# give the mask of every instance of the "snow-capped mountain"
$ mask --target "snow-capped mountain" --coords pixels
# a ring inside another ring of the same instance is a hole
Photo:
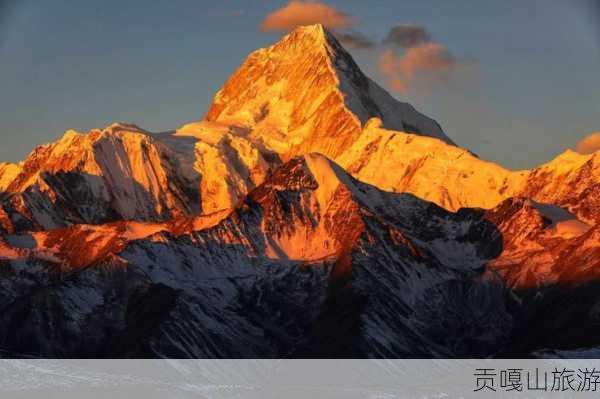
[[[56,142],[38,147],[21,164],[0,163],[0,348],[9,354],[61,357],[429,357],[524,356],[547,348],[564,350],[600,345],[598,280],[600,265],[600,154],[581,155],[569,151],[533,170],[513,171],[483,160],[452,142],[436,122],[393,98],[363,74],[337,40],[321,25],[297,28],[273,46],[253,52],[216,95],[205,119],[168,132],[151,133],[134,125],[119,123],[85,133],[69,131]]]
[[[9,170],[13,176],[10,182],[3,183],[2,203],[3,213],[8,216],[2,219],[5,231],[13,231],[49,229],[77,223],[100,223],[118,220],[147,220],[166,219],[179,215],[199,212],[198,192],[197,183],[179,171],[173,157],[168,157],[168,151],[147,133],[132,125],[115,124],[103,130],[94,130],[87,134],[68,131],[58,142],[37,147],[25,161]],[[7,179],[4,173],[1,180]]]
[[[519,192],[527,175],[527,171],[513,172],[493,163],[481,160],[466,149],[445,143],[437,139],[384,129],[378,119],[371,119],[364,128],[358,140],[336,160],[347,170],[360,180],[390,191],[409,192],[433,202],[449,210],[457,210],[462,207],[473,207],[492,208],[505,199]],[[393,171],[393,173],[381,173],[381,171]]]
[[[157,134],[152,134],[132,125],[118,123],[101,130],[93,130],[86,134],[70,130],[57,142],[38,147],[20,165],[4,164],[0,165],[0,225],[5,232],[44,230],[76,224],[97,224],[123,220],[154,221],[166,220],[179,216],[193,216],[231,208],[252,188],[256,187],[280,161],[277,155],[259,149],[251,142],[213,124],[206,130],[203,123],[186,125],[176,131]]]
[[[252,137],[285,158],[299,154],[318,152],[334,159],[353,143],[360,135],[364,124],[372,117],[379,117],[387,128],[439,138],[446,142],[452,143],[436,122],[416,111],[411,105],[397,101],[374,82],[364,75],[351,57],[334,37],[321,24],[298,28],[271,47],[260,49],[251,54],[217,94],[206,116],[207,121],[238,124],[248,128]]]
[[[162,142],[176,151],[183,158],[179,165],[193,165],[193,172],[200,178],[200,198],[202,212],[206,214],[225,209],[229,209],[236,205],[249,191],[264,181],[270,172],[281,163],[278,154],[266,149],[247,137],[246,130],[239,126],[222,124],[217,122],[202,121],[185,125],[173,132],[159,135]]]
[[[175,216],[208,213],[232,207],[265,178],[272,169],[294,154],[317,151],[330,156],[340,153],[360,135],[362,126],[369,117],[379,117],[391,128],[440,138],[451,143],[436,122],[420,114],[408,104],[398,102],[365,76],[335,38],[320,25],[298,28],[274,46],[254,52],[216,95],[205,121],[185,125],[173,132],[153,135],[133,125],[117,124],[83,135],[71,130],[55,143],[39,147],[20,165],[2,164],[0,170],[1,209],[0,218],[4,231],[39,230],[80,223],[99,223],[127,220],[151,221]]]
[[[585,220],[598,220],[597,183],[600,173],[596,156],[566,153],[549,163],[532,171],[510,171],[496,164],[481,160],[465,149],[455,146],[435,121],[420,114],[409,105],[397,101],[364,75],[350,56],[330,33],[320,25],[298,28],[273,46],[253,52],[216,95],[205,120],[185,125],[171,132],[152,134],[132,125],[116,124],[84,135],[71,131],[55,143],[39,147],[20,165],[0,164],[0,218],[4,231],[43,229],[79,223],[100,223],[127,220],[151,221],[181,215],[207,214],[232,207],[284,160],[296,154],[319,152],[336,161],[358,179],[389,191],[409,192],[451,210],[467,207],[492,208],[511,196],[525,196],[567,207]]]
[[[551,161],[534,169],[528,174],[526,183],[519,195],[532,198],[541,202],[552,203],[566,208],[578,216],[582,220],[592,224],[600,224],[600,153],[581,154],[568,150]]]

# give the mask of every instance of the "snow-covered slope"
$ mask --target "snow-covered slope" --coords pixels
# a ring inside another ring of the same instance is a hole
[[[206,120],[238,124],[248,128],[252,137],[286,158],[298,154],[318,152],[332,158],[337,157],[359,137],[363,124],[371,117],[380,117],[387,128],[436,137],[451,142],[437,123],[414,110],[409,104],[398,102],[363,74],[351,57],[321,24],[298,28],[271,47],[260,49],[251,54],[216,95],[206,116]]]
[[[162,142],[172,148],[181,148],[180,154],[186,154],[179,164],[193,166],[193,170],[200,176],[200,197],[203,213],[210,213],[220,210],[233,208],[252,189],[264,181],[266,177],[280,162],[278,155],[266,149],[247,137],[247,132],[243,127],[215,122],[202,121],[185,125],[180,128],[171,136],[160,135]],[[191,141],[194,145],[192,149],[181,147],[178,143],[187,139]]]
[[[500,274],[510,287],[522,290],[534,290],[551,285],[576,285],[595,280],[600,274],[600,242],[598,234],[598,226],[588,225],[566,210],[555,205],[543,204],[521,197],[508,199],[493,209],[486,212],[487,218],[497,226],[503,240],[502,253],[489,264],[488,268]]]
[[[549,162],[531,170],[511,171],[497,164],[482,160],[465,149],[445,143],[438,139],[384,129],[378,119],[373,118],[365,126],[360,137],[335,160],[356,178],[386,190],[398,192],[409,192],[450,210],[457,210],[463,207],[493,208],[505,200],[514,196],[531,198],[537,201],[565,207],[587,223],[595,224],[600,222],[600,153],[582,155],[568,150]]]
[[[70,130],[57,142],[36,148],[21,165],[10,182],[5,183],[1,206],[7,217],[6,224],[11,224],[15,230],[48,229],[75,223],[100,223],[118,220],[157,220],[166,219],[179,215],[200,212],[196,180],[179,172],[168,155],[168,150],[146,132],[132,125],[114,124],[102,130],[93,130],[86,135]]]
[[[7,188],[21,171],[20,165],[9,163],[0,163],[0,193],[4,192]]]
[[[593,224],[600,224],[600,152],[584,155],[568,150],[549,162],[534,169],[528,174],[526,183],[520,194],[522,196],[533,198],[539,201],[554,204],[565,207],[575,214],[584,221]]]
[[[0,164],[0,221],[6,232],[48,229],[80,223],[96,224],[123,220],[160,221],[183,215],[192,216],[231,208],[251,190],[263,181],[273,168],[280,164],[279,156],[261,148],[243,136],[235,126],[226,126],[216,123],[201,122],[185,125],[176,131],[156,134],[145,131],[133,125],[114,124],[104,129],[96,129],[84,134],[70,130],[56,142],[38,147],[20,165]]]
[[[379,120],[375,118],[368,122],[357,141],[340,156],[337,160],[347,171],[360,180],[374,185],[383,189],[398,192],[410,192],[421,198],[434,202],[447,209],[456,210],[462,207],[477,207],[490,208],[519,191],[527,175],[526,171],[515,172],[507,170],[496,164],[481,160],[465,149],[447,144],[437,139],[383,129]]]

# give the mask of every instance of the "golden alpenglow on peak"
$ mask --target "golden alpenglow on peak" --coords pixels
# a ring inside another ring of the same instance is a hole
[[[357,139],[365,122],[372,117],[379,117],[386,128],[440,138],[447,142],[452,143],[435,121],[417,112],[411,105],[397,101],[388,93],[363,74],[351,56],[332,35],[321,25],[312,25],[297,28],[271,47],[257,50],[250,55],[215,96],[206,116],[207,120],[243,125],[250,129],[250,136],[287,159],[295,155],[311,152],[318,152],[335,159]]]
[[[331,40],[335,40],[332,34],[321,24],[315,24],[313,25],[301,26],[286,35],[280,40],[279,44],[283,45],[285,44],[293,46],[294,45],[305,48],[312,46],[316,48],[326,46]]]

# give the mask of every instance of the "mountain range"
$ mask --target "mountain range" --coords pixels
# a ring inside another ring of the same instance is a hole
[[[273,358],[304,357],[447,357],[568,356],[600,347],[600,153],[584,155],[569,151],[532,170],[513,171],[486,161],[453,142],[437,122],[396,99],[363,74],[350,55],[322,25],[298,27],[273,46],[253,52],[219,90],[204,118],[171,131],[154,133],[131,124],[119,123],[85,133],[69,130],[56,142],[37,147],[22,163],[0,163],[0,346],[5,356],[68,357]]]

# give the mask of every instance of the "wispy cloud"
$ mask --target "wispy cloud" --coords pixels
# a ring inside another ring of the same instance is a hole
[[[380,55],[378,64],[380,73],[384,76],[388,85],[392,90],[404,93],[418,86],[432,89],[436,86],[447,85],[456,75],[458,71],[467,71],[467,64],[459,60],[443,45],[433,40],[428,31],[422,26],[411,24],[399,24],[392,27],[381,43],[402,49],[400,54],[389,47]],[[417,83],[426,83],[421,86]]]
[[[590,154],[600,150],[600,132],[594,132],[585,137],[577,143],[576,147],[576,151],[582,154]]]
[[[403,93],[407,91],[407,86],[401,70],[401,62],[394,52],[390,50],[383,52],[379,58],[378,66],[380,71],[386,79],[388,86],[395,91]]]
[[[339,9],[316,0],[291,0],[286,5],[266,15],[260,26],[261,31],[286,32],[301,26],[319,23],[328,28],[345,47],[353,49],[372,49],[386,47],[377,60],[379,70],[392,90],[404,93],[417,87],[427,87],[426,92],[439,85],[445,85],[452,79],[454,74],[464,66],[445,46],[433,40],[426,28],[415,24],[397,24],[392,26],[383,40],[375,40],[355,29],[357,18]]]
[[[386,44],[396,45],[405,49],[423,44],[431,41],[431,37],[425,28],[421,26],[410,24],[400,24],[392,27],[382,42]]]
[[[387,50],[382,53],[379,59],[379,69],[392,89],[399,92],[407,92],[416,83],[418,79],[425,79],[431,83],[444,84],[452,77],[452,75],[461,65],[449,51],[443,46],[437,43],[429,42],[409,48],[403,55],[397,55],[393,50]]]
[[[335,32],[334,34],[337,39],[345,46],[350,48],[359,49],[367,49],[374,48],[376,45],[375,41],[368,37],[364,34],[358,31],[352,30],[353,31],[341,32]]]
[[[332,6],[327,5],[318,1],[310,1],[292,0],[286,5],[268,14],[261,23],[260,28],[263,31],[277,31],[284,32],[292,30],[299,26],[319,23],[330,29],[339,29],[348,28],[356,22],[356,18],[339,10]]]

